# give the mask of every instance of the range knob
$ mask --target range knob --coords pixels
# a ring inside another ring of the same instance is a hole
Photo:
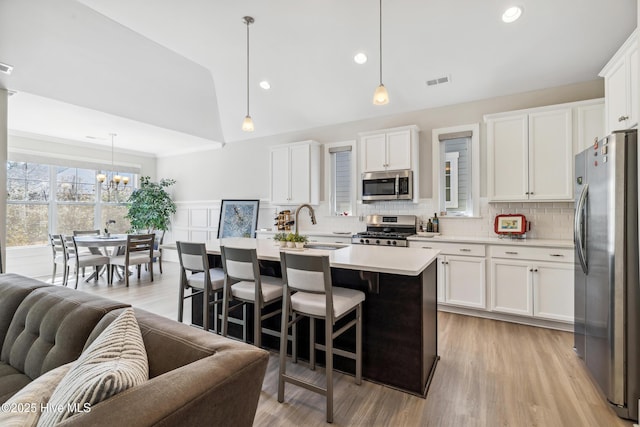
[[[391,241],[389,240],[387,240],[386,243],[387,245],[391,245]]]
[[[365,242],[365,244],[369,244],[370,243],[368,239],[366,239]]]
[[[394,240],[392,243],[392,245],[396,246],[397,244],[398,243]]]
[[[364,244],[364,239],[360,239],[360,243],[363,244]]]
[[[380,240],[376,240],[375,244],[376,243],[378,246],[380,244]]]

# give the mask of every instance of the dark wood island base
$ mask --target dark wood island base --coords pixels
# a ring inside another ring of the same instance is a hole
[[[332,285],[361,290],[367,295],[363,306],[363,378],[381,384],[422,397],[426,395],[439,358],[437,348],[437,313],[436,262],[432,262],[417,276],[370,272],[338,268],[332,268]],[[298,357],[307,361],[309,356],[309,323],[303,320],[298,325]],[[352,374],[355,370],[355,361],[334,355],[334,366],[336,370]],[[202,296],[192,298],[192,324],[202,325]],[[336,348],[354,349],[355,344],[355,331],[348,331],[336,341]],[[278,276],[280,270],[278,261],[260,261],[266,271]],[[279,339],[263,334],[263,346],[278,351]],[[280,315],[265,322],[265,327],[279,331]],[[316,321],[316,338],[322,343],[324,325],[322,321]],[[241,331],[230,324],[230,335],[241,338]],[[324,363],[324,352],[318,350],[317,363]],[[248,327],[248,338],[253,336],[251,318]],[[252,310],[247,310],[250,317]]]

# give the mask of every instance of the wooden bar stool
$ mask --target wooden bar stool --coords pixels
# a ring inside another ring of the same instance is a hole
[[[254,333],[253,344],[261,348],[261,336],[263,332],[280,338],[280,331],[273,331],[262,327],[262,322],[267,319],[280,314],[281,308],[266,314],[261,313],[266,306],[282,301],[282,279],[269,276],[261,275],[257,257],[257,250],[253,248],[245,248],[221,246],[221,257],[225,275],[223,304],[222,327],[222,335],[227,336],[230,309],[242,306],[243,310],[243,340],[246,340],[246,303],[252,303],[254,308]],[[239,301],[238,305],[230,308],[230,301]]]
[[[365,294],[361,291],[337,287],[332,287],[331,272],[328,256],[313,256],[297,254],[282,251],[280,254],[284,286],[281,336],[287,336],[288,328],[304,317],[310,317],[310,361],[311,369],[315,369],[315,350],[324,350],[326,354],[326,387],[324,388],[287,374],[286,371],[287,341],[281,339],[278,393],[278,400],[281,404],[284,400],[285,383],[288,382],[326,396],[326,422],[333,422],[333,354],[354,359],[356,363],[355,382],[361,385],[362,361],[362,303],[365,299]],[[353,326],[356,326],[356,350],[352,352],[333,348],[333,340]],[[315,319],[325,320],[325,345],[315,344]],[[334,331],[335,322],[355,311],[355,318],[339,329]]]
[[[218,307],[222,302],[222,293],[224,285],[224,274],[221,268],[210,268],[205,244],[177,241],[176,244],[178,252],[181,270],[180,283],[179,300],[178,321],[182,322],[183,318],[184,300],[199,294],[203,294],[203,329],[209,331],[210,329],[210,307],[213,306],[214,312],[214,321],[213,330],[217,333],[221,332],[217,328],[218,314]],[[191,289],[191,294],[185,297],[185,289]],[[211,302],[211,296],[215,297]]]

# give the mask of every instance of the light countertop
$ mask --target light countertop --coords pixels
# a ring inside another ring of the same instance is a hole
[[[238,247],[256,248],[259,259],[274,261],[280,261],[280,250],[288,250],[307,255],[328,255],[331,267],[374,272],[413,276],[418,275],[435,260],[439,252],[438,250],[427,250],[420,248],[408,248],[386,247],[363,245],[349,245],[335,250],[313,249],[282,249],[269,239],[231,238],[233,239],[224,239],[224,245]],[[220,254],[220,240],[206,241],[207,253],[216,255]],[[163,245],[165,249],[176,249],[175,243]]]
[[[414,241],[447,242],[454,243],[471,243],[482,244],[501,245],[520,246],[543,247],[568,248],[569,249],[575,247],[572,240],[535,239],[516,239],[493,237],[476,237],[454,236],[439,235],[432,237],[410,236],[407,240]]]

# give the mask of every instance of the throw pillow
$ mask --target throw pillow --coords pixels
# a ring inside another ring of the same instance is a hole
[[[16,393],[11,398],[1,405],[0,416],[0,425],[4,427],[31,427],[36,426],[41,414],[42,410],[46,405],[56,387],[71,368],[72,363],[69,363],[49,371],[35,379]]]
[[[148,380],[148,360],[141,334],[133,309],[128,308],[111,323],[80,356],[52,394],[47,410],[42,412],[38,426],[52,426],[80,412],[90,411],[92,406],[112,396],[129,388],[143,383]]]

